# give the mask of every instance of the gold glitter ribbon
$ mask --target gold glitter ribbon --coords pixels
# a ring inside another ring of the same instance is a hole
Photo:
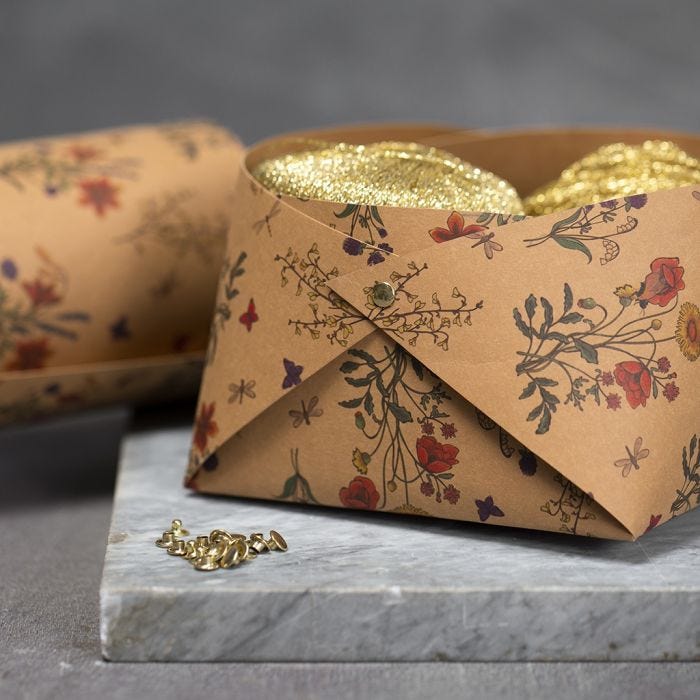
[[[700,183],[700,162],[670,141],[646,141],[640,145],[616,143],[603,146],[566,168],[558,179],[543,186],[524,200],[525,211],[529,215],[543,215],[557,211],[639,193],[645,193]]]
[[[359,203],[380,206],[450,209],[518,214],[523,212],[521,200],[512,185],[490,172],[479,169],[443,150],[414,143],[387,141],[363,145],[310,142],[307,149],[262,161],[253,170],[253,176],[274,193],[302,198],[347,203]]]

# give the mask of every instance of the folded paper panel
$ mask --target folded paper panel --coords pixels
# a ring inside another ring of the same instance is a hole
[[[528,220],[494,214],[402,209],[315,202],[294,202],[271,195],[243,175],[237,200],[243,213],[234,223],[229,238],[229,259],[235,262],[245,252],[246,276],[227,270],[219,294],[220,304],[230,295],[226,279],[241,283],[214,337],[216,349],[206,370],[196,423],[187,483],[201,491],[286,499],[292,486],[308,500],[336,506],[418,510],[432,515],[619,538],[631,538],[697,504],[699,468],[696,432],[700,309],[700,261],[691,236],[700,206],[692,188],[638,195]],[[522,451],[538,465],[538,476],[520,483],[513,455]],[[392,284],[397,298],[387,309],[377,308],[371,293],[376,282]],[[442,386],[432,395],[424,383],[431,381]],[[342,412],[353,415],[345,428]]]
[[[570,532],[619,539],[631,538],[630,533],[596,503],[418,363],[399,345],[390,341],[377,330],[274,403],[264,413],[226,441],[188,481],[188,486],[201,493],[216,493],[367,510],[374,510]],[[209,446],[208,428],[228,412],[235,412],[256,400],[255,387],[241,385],[232,396],[232,401],[216,408],[195,434],[195,444]]]
[[[229,385],[242,380],[256,382],[256,401],[246,403],[240,411],[219,413],[218,432],[205,453],[193,452],[191,469],[196,468],[208,454],[274,402],[373,330],[373,325],[328,288],[328,281],[357,269],[378,270],[390,256],[435,243],[425,232],[444,219],[444,213],[436,210],[421,211],[418,217],[407,216],[405,210],[387,207],[357,207],[345,215],[346,206],[329,203],[307,208],[308,203],[290,204],[290,197],[278,198],[257,184],[243,168],[237,183],[235,201],[246,203],[236,208],[216,302],[207,362],[212,369],[204,374],[201,394],[209,404],[225,405],[230,396]],[[473,223],[478,214],[466,218],[460,231],[484,228]],[[355,222],[361,217],[364,225]]]
[[[209,320],[228,226],[237,164],[242,151],[240,144],[225,130],[204,121],[129,128],[0,145],[0,197],[3,249],[0,258],[0,403],[33,398],[28,372],[42,372],[47,384],[65,369],[82,365],[86,378],[104,363],[123,361],[133,363],[141,358],[149,373],[152,358],[198,353],[202,356],[207,343]],[[105,392],[95,390],[95,402],[109,400]],[[59,409],[49,401],[41,406],[41,413]],[[126,400],[127,394],[114,389],[112,400]],[[92,404],[87,386],[82,392],[85,406]],[[21,385],[27,380],[27,395],[21,397]]]

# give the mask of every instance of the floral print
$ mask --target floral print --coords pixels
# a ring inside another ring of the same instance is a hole
[[[143,255],[155,247],[173,252],[178,259],[190,264],[194,261],[209,266],[221,261],[229,219],[221,212],[195,214],[192,210],[192,202],[197,198],[197,192],[191,189],[181,189],[140,201],[140,215],[137,220],[137,225],[130,230],[114,239],[117,244],[131,244],[139,255]]]
[[[564,218],[555,222],[548,233],[538,237],[524,240],[528,247],[538,246],[548,242],[553,242],[565,249],[582,253],[590,263],[593,257],[591,250],[592,243],[600,242],[604,254],[599,259],[600,264],[605,265],[616,259],[620,253],[620,245],[614,238],[629,234],[637,228],[640,219],[628,212],[639,210],[647,204],[647,195],[641,194],[617,199],[608,200],[597,205],[587,205],[579,208]],[[619,218],[625,215],[625,221],[619,224]]]
[[[483,500],[476,499],[475,503],[477,507],[478,514],[480,522],[485,522],[491,517],[504,517],[504,512],[496,505],[495,505],[493,497],[490,495]]]
[[[23,371],[43,368],[47,360],[53,353],[49,346],[49,342],[47,338],[38,338],[29,340],[17,340],[14,347],[14,356],[6,363],[5,368],[10,371]]]
[[[280,500],[290,500],[299,503],[311,503],[320,505],[319,501],[313,495],[309,482],[302,474],[299,465],[299,448],[293,448],[291,451],[291,459],[293,474],[285,481],[282,492],[276,498]]]
[[[418,461],[423,468],[432,474],[437,474],[448,471],[460,461],[456,457],[460,450],[456,446],[452,445],[439,443],[433,436],[422,436],[417,439],[416,444],[416,454]]]
[[[345,507],[350,508],[370,510],[376,509],[380,496],[372,480],[365,476],[355,476],[348,486],[340,489],[339,496],[340,501]]]
[[[292,470],[282,471],[274,489],[277,498],[357,509],[420,514],[497,524],[524,525],[582,535],[633,537],[670,516],[647,493],[662,468],[669,445],[658,439],[655,426],[679,424],[692,414],[695,368],[687,363],[696,351],[699,310],[691,301],[697,271],[686,246],[667,237],[663,247],[646,247],[660,218],[657,202],[644,196],[622,197],[502,229],[516,219],[454,211],[409,213],[319,202],[289,202],[271,198],[253,184],[257,206],[246,217],[242,233],[257,241],[246,267],[274,264],[280,288],[269,290],[269,270],[239,285],[240,295],[228,309],[233,332],[230,344],[244,343],[242,355],[278,333],[280,343],[261,374],[245,363],[218,388],[211,381],[207,401],[236,396],[228,410],[215,418],[231,434],[225,455],[236,467],[236,445],[246,461],[263,429],[280,425],[292,450]],[[582,443],[596,439],[587,434],[567,442],[580,426],[589,431],[606,429],[621,440],[592,447],[590,469]],[[257,376],[258,405],[245,398],[237,377]],[[375,285],[389,282],[396,293],[392,304],[380,309]],[[269,497],[267,484],[251,477],[239,491]],[[338,461],[329,464],[326,442],[339,426]],[[311,396],[323,404],[323,419],[311,419]],[[632,260],[626,255],[646,248],[654,253]],[[621,503],[634,492],[643,508]],[[544,286],[527,289],[540,269]],[[281,456],[277,447],[270,447],[270,465]],[[299,213],[299,236],[293,240],[295,214]],[[487,418],[477,406],[494,415],[499,423]],[[211,488],[224,490],[218,475]],[[258,417],[278,400],[268,417]],[[321,233],[329,220],[334,231]],[[686,468],[692,476],[695,455]],[[261,421],[250,433],[246,425]],[[594,500],[594,489],[605,505]]]
[[[463,215],[454,210],[449,216],[447,220],[447,227],[437,227],[430,230],[429,235],[436,243],[441,243],[452,240],[459,237],[472,236],[475,234],[479,238],[481,232],[486,230],[488,227],[476,224],[465,225],[465,221]]]
[[[44,249],[37,248],[38,267],[26,276],[14,260],[7,258],[0,263],[0,361],[5,358],[4,368],[11,371],[20,371],[44,368],[55,351],[53,340],[75,341],[78,337],[76,327],[89,321],[89,315],[83,311],[64,310],[62,306],[69,287],[68,275]]]
[[[631,408],[636,408],[639,406],[646,406],[646,400],[651,396],[652,380],[652,375],[648,368],[639,361],[627,361],[616,364],[614,374],[616,382],[622,387],[626,394],[626,398]]]
[[[387,348],[385,356],[376,356],[364,350],[352,349],[348,351],[348,359],[339,366],[347,384],[358,389],[360,395],[340,402],[340,406],[353,410],[353,423],[370,445],[364,450],[359,447],[354,448],[351,461],[356,471],[365,476],[370,470],[381,469],[382,479],[382,492],[378,491],[383,508],[389,495],[402,486],[404,505],[412,505],[411,485],[417,482],[420,494],[440,502],[444,499],[453,506],[459,501],[460,491],[448,483],[454,476],[452,469],[459,464],[459,448],[451,443],[438,441],[433,435],[436,425],[440,426],[444,439],[453,439],[458,431],[443,406],[452,399],[440,382],[428,384],[424,367],[405,352],[400,345],[394,344],[392,349]],[[415,449],[410,449],[407,434],[416,423]]]
[[[683,355],[692,362],[696,361],[700,355],[700,309],[696,304],[689,302],[685,302],[681,307],[678,316],[674,337]]]
[[[0,182],[4,182],[20,192],[38,182],[45,195],[52,198],[78,187],[80,191],[79,203],[102,208],[102,215],[112,199],[113,180],[118,179],[126,181],[137,179],[141,164],[140,159],[111,157],[107,152],[86,141],[75,142],[66,148],[58,142],[42,141],[32,146],[27,146],[26,151],[5,162],[0,162]]]
[[[219,283],[219,297],[215,307],[209,334],[209,342],[206,357],[206,363],[211,364],[215,357],[218,345],[219,333],[223,331],[232,314],[231,305],[234,299],[238,297],[240,290],[237,285],[240,283],[240,279],[246,272],[244,265],[247,258],[247,252],[241,251],[234,263],[229,257],[224,260],[220,274]]]
[[[98,217],[103,217],[109,208],[119,208],[120,204],[117,196],[119,188],[107,178],[103,178],[84,180],[79,183],[81,194],[79,201],[80,204],[93,208]]]
[[[559,488],[559,494],[557,498],[550,499],[540,507],[540,511],[560,521],[559,531],[573,535],[580,534],[580,525],[586,521],[595,520],[597,516],[592,511],[593,499],[592,495],[584,492],[573,483],[557,472],[553,478],[555,483]]]
[[[204,402],[201,406],[195,421],[194,435],[193,440],[194,444],[200,453],[204,453],[207,449],[209,439],[217,435],[219,431],[217,423],[214,419],[215,407],[215,402],[208,403]]]
[[[288,389],[298,385],[301,383],[301,374],[303,370],[303,367],[284,357],[283,363],[285,374],[282,384],[282,389]]]
[[[376,206],[348,204],[340,212],[334,213],[335,218],[349,221],[349,229],[345,232],[347,237],[343,240],[342,249],[349,256],[361,256],[367,253],[367,265],[371,266],[384,262],[387,256],[393,253],[393,247],[385,240],[388,236],[388,232],[384,225],[380,212]]]
[[[640,285],[624,284],[615,289],[614,294],[618,301],[617,311],[610,309],[590,296],[578,300],[578,311],[573,309],[573,291],[567,282],[564,286],[563,312],[555,317],[554,306],[548,299],[531,294],[524,302],[524,315],[518,307],[512,311],[516,327],[528,340],[528,350],[517,352],[521,359],[516,367],[517,374],[529,380],[519,397],[522,401],[534,396],[538,401],[527,416],[528,421],[538,421],[537,434],[548,433],[553,415],[562,404],[559,392],[563,379],[565,388],[563,405],[569,404],[581,410],[591,401],[614,411],[621,408],[620,395],[609,390],[613,381],[620,387],[630,408],[646,407],[648,401],[661,395],[671,403],[681,393],[667,356],[656,357],[659,346],[669,341],[670,337],[659,337],[664,316],[672,312],[685,285],[683,280],[684,270],[678,258],[656,258],[650,265],[650,271]],[[622,358],[610,369],[600,367],[603,357]],[[650,305],[660,308],[652,314],[629,317],[636,308],[644,312]],[[540,322],[535,322],[539,312]]]
[[[329,288],[328,283],[339,276],[340,272],[337,266],[326,268],[322,263],[318,244],[314,243],[303,257],[290,248],[285,255],[277,254],[274,261],[281,265],[280,276],[281,286],[285,287],[292,281],[297,296],[306,295],[309,299],[307,316],[303,318],[290,318],[289,323],[293,326],[296,335],[308,334],[313,340],[319,339],[323,331],[329,343],[346,347],[351,339],[355,325],[366,322],[367,317],[343,299]],[[436,293],[432,293],[429,303],[410,291],[411,283],[427,269],[427,265],[419,266],[414,262],[408,262],[406,272],[395,270],[388,276],[395,287],[396,299],[406,301],[413,306],[409,309],[379,309],[372,301],[372,287],[365,289],[371,309],[368,318],[381,326],[384,331],[408,340],[409,345],[415,345],[419,338],[432,339],[435,345],[444,350],[448,349],[449,333],[447,329],[452,326],[472,325],[472,314],[484,307],[482,302],[470,303],[457,287],[453,287],[450,304],[443,304]]]
[[[253,324],[257,322],[259,318],[256,311],[256,307],[253,299],[250,299],[247,309],[244,313],[240,315],[239,322],[243,324],[248,332],[252,331]]]
[[[639,293],[637,297],[642,308],[647,304],[651,304],[665,307],[686,287],[683,280],[684,268],[680,266],[678,258],[658,258],[651,263],[651,272],[647,275]]]
[[[649,524],[645,530],[645,534],[649,532],[653,529],[658,526],[662,518],[662,514],[653,515],[653,513],[649,519]]]
[[[672,517],[680,515],[700,504],[700,437],[694,433],[687,447],[684,445],[682,450],[681,459],[683,482],[680,488],[676,490],[676,496],[669,511]]]
[[[22,286],[29,297],[34,307],[47,306],[57,303],[62,299],[55,290],[53,283],[48,283],[39,278],[32,281],[23,282]]]

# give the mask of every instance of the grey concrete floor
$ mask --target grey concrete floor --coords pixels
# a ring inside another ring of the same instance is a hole
[[[700,664],[546,664],[542,663],[404,664],[116,664],[101,660],[99,647],[98,591],[110,514],[119,435],[128,423],[128,413],[120,410],[100,412],[30,428],[0,432],[0,699],[49,698],[259,698],[439,698],[634,698],[638,700],[665,698],[695,698],[700,680]],[[188,423],[189,406],[181,410],[139,414],[130,429],[145,430],[154,425]]]

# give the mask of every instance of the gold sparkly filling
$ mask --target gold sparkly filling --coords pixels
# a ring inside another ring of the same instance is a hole
[[[664,141],[646,141],[640,145],[616,143],[601,147],[565,169],[558,179],[545,185],[524,200],[525,212],[530,215],[540,215],[615,198],[700,183],[700,162],[672,142]]]
[[[522,214],[521,200],[512,185],[490,172],[477,168],[445,151],[414,143],[386,141],[361,145],[338,143],[333,144],[313,142],[310,148],[263,161],[253,169],[253,176],[267,188],[278,194],[308,199],[386,206],[493,212],[512,214]]]

